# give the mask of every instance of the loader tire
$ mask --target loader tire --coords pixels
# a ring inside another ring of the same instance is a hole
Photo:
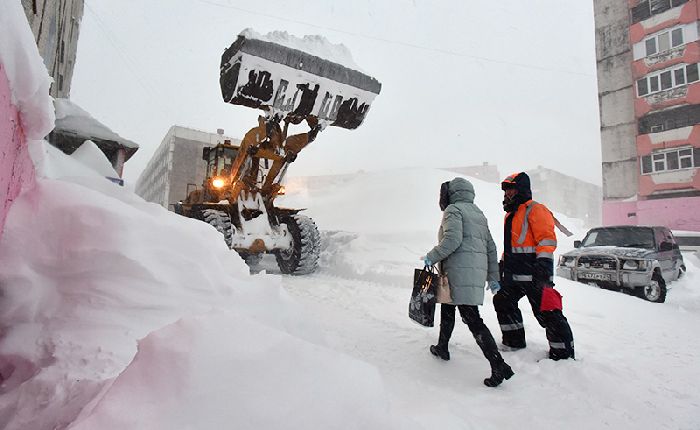
[[[223,235],[226,244],[230,249],[232,238],[232,229],[230,217],[227,212],[211,209],[204,209],[201,214],[201,219],[212,226]]]
[[[320,251],[320,235],[316,225],[311,218],[303,215],[296,214],[281,218],[280,222],[286,225],[292,237],[292,247],[287,250],[279,250],[274,253],[280,270],[283,274],[302,275],[309,274],[315,271],[317,267]]]

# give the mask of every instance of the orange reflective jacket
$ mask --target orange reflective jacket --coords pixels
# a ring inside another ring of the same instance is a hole
[[[517,211],[506,214],[504,230],[504,244],[503,263],[504,281],[527,282],[532,281],[536,262],[538,258],[547,258],[553,261],[557,242],[554,230],[555,222],[553,215],[545,205],[532,200],[528,201],[518,206]]]

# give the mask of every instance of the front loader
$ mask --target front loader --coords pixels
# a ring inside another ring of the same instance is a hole
[[[219,81],[224,102],[262,110],[257,126],[247,132],[239,145],[231,145],[229,141],[203,150],[203,157],[207,164],[207,173],[201,190],[195,190],[174,207],[177,213],[209,223],[222,234],[228,246],[239,253],[251,267],[255,266],[265,253],[275,254],[281,273],[299,275],[312,273],[316,269],[320,250],[320,235],[312,219],[299,213],[304,209],[279,208],[274,205],[275,198],[284,192],[282,183],[288,168],[303,148],[310,144],[325,127],[332,126],[354,129],[361,125],[374,98],[381,91],[381,84],[375,79],[360,72],[300,50],[279,44],[246,29],[222,55]],[[290,127],[306,123],[307,132],[289,135]]]

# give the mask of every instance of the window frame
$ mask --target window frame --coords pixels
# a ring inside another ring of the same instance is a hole
[[[694,83],[700,81],[700,77],[697,79],[689,81],[688,76],[688,67],[694,66],[698,69],[698,63],[690,63],[688,64],[676,65],[670,68],[653,72],[635,81],[637,97],[644,97],[652,95],[659,92],[666,91]],[[671,86],[666,88],[662,88],[662,81],[661,76],[667,73],[670,73],[671,79]],[[640,81],[646,81],[646,92],[642,93],[640,90]],[[682,70],[683,83],[677,81],[678,74]]]
[[[644,58],[669,51],[677,47],[685,45],[685,33],[683,30],[683,26],[675,26],[677,27],[668,28],[661,31],[644,39],[644,51],[645,53]],[[669,47],[666,49],[661,49],[660,38],[664,36],[668,37],[668,43]],[[680,43],[674,45],[674,31],[677,35],[680,30]],[[653,52],[649,51],[651,41],[653,45]]]
[[[691,146],[683,146],[654,152],[650,154],[640,157],[640,175],[650,175],[659,173],[672,172],[694,169],[700,167],[700,165],[695,165],[695,153],[698,149]],[[669,154],[674,154],[677,161],[678,168],[669,169]],[[646,163],[651,169],[650,171],[645,171],[645,162],[644,158],[649,156],[649,162]],[[690,166],[684,167],[682,165],[682,159],[690,163]],[[657,163],[663,164],[663,168],[657,168]],[[689,153],[681,155],[681,151]]]

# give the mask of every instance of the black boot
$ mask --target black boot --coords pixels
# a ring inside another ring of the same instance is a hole
[[[450,360],[450,354],[447,348],[440,347],[439,345],[432,345],[431,344],[430,349],[431,354],[442,359],[446,361]]]
[[[513,370],[511,369],[509,365],[504,362],[499,363],[501,364],[492,365],[492,375],[488,378],[484,379],[484,384],[489,387],[496,387],[502,383],[504,379],[507,380],[511,378],[514,374]]]

